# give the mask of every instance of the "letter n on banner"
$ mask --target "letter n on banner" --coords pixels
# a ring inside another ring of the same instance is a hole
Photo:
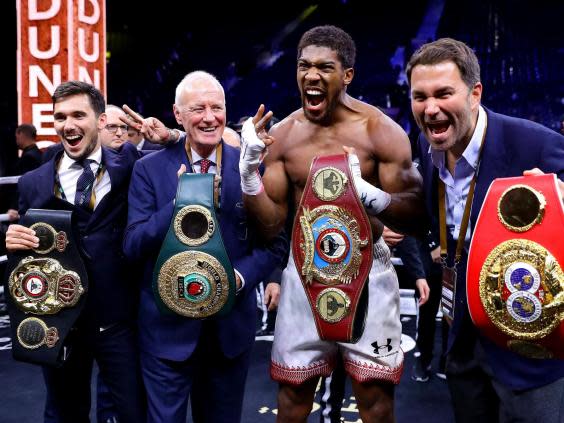
[[[58,141],[53,125],[53,112],[51,96],[60,83],[69,80],[79,80],[94,84],[106,97],[106,39],[105,4],[104,0],[17,0],[17,18],[18,44],[17,51],[18,123],[31,123],[37,127],[38,140]]]

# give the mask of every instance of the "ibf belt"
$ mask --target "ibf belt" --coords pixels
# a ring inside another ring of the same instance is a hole
[[[372,264],[372,235],[370,223],[356,192],[350,171],[346,154],[314,158],[294,223],[292,241],[292,250],[295,263],[310,304],[320,339],[344,342],[356,342],[361,335],[364,328],[368,296],[366,283]]]
[[[158,306],[163,313],[173,313],[192,318],[205,318],[210,316],[227,314],[233,306],[236,289],[235,274],[224,246],[214,208],[214,174],[184,174],[180,176],[172,221],[160,251],[153,274],[153,290]]]
[[[34,249],[11,254],[8,264],[5,290],[8,294],[8,309],[11,322],[14,358],[22,361],[55,366],[61,365],[67,356],[63,352],[63,346],[67,349],[71,346],[67,338],[83,308],[88,287],[87,275],[74,234],[71,211],[33,209],[29,209],[19,223],[33,229],[39,239],[39,246]]]
[[[557,187],[555,174],[497,179],[490,186],[476,225],[469,254],[467,285],[468,306],[474,323],[484,335],[499,345],[530,358],[564,358],[564,274],[561,267],[564,262],[564,245],[562,238],[564,223],[564,210]]]

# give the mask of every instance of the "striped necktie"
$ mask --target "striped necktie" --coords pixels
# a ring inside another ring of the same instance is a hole
[[[82,173],[77,180],[75,198],[75,205],[84,209],[91,212],[90,203],[90,198],[91,200],[93,185],[94,187],[95,176],[91,168],[90,164],[94,160],[86,159],[80,162],[76,162],[84,169]]]

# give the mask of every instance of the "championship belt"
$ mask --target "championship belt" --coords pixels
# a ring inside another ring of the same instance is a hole
[[[39,240],[39,246],[33,250],[17,251],[11,254],[7,267],[5,289],[11,326],[12,344],[14,358],[22,361],[55,366],[61,365],[66,358],[67,336],[78,318],[83,308],[88,287],[88,280],[86,270],[80,254],[71,219],[72,211],[29,209],[20,221],[21,225],[29,227],[34,230]]]
[[[368,288],[366,284],[372,264],[372,235],[370,223],[363,206],[360,202],[353,181],[346,154],[314,158],[293,226],[292,247],[293,257],[313,313],[318,333],[321,339],[344,342],[356,342],[363,332],[368,302]]]
[[[554,174],[497,179],[490,186],[475,228],[468,259],[467,284],[468,304],[472,319],[481,333],[500,346],[531,358],[564,358],[564,274],[561,267],[564,262],[564,211]]]
[[[172,220],[158,257],[153,274],[153,290],[157,304],[162,312],[166,314],[173,313],[192,318],[204,318],[214,315],[226,315],[231,309],[235,300],[236,284],[234,271],[224,246],[214,207],[214,174],[201,174],[185,173],[180,176],[175,202],[175,207]]]

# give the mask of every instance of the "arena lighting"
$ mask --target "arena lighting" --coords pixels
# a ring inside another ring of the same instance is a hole
[[[18,123],[32,123],[37,129],[38,138],[43,141],[57,141],[53,125],[51,94],[60,83],[69,80],[79,80],[93,84],[106,95],[106,33],[105,0],[17,0],[17,57]]]

